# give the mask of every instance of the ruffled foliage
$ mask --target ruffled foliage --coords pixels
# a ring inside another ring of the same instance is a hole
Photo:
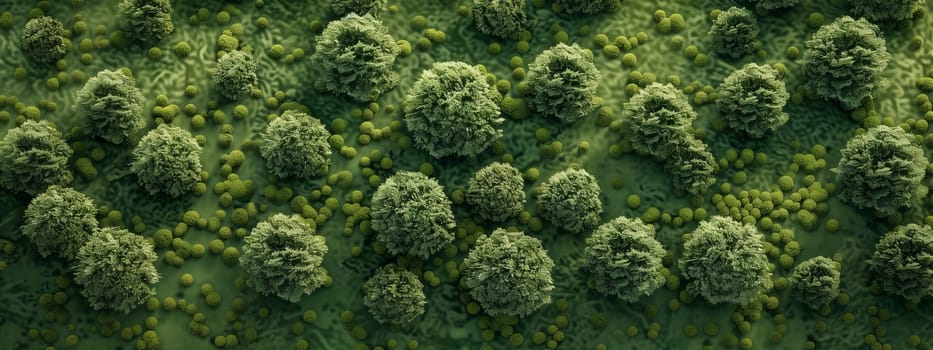
[[[664,85],[655,83],[640,90],[625,105],[624,114],[626,129],[633,148],[638,152],[651,155],[657,160],[663,160],[668,158],[675,147],[685,139],[697,114],[689,104],[686,96],[680,90],[669,84]]]
[[[217,62],[217,66],[212,76],[214,86],[221,95],[231,100],[238,100],[241,96],[249,94],[257,83],[256,64],[251,54],[241,51],[234,50],[223,55]]]
[[[506,39],[514,37],[523,30],[526,19],[525,10],[525,0],[474,0],[472,11],[474,22],[478,30],[484,34]]]
[[[41,256],[47,257],[52,255],[71,260],[76,256],[80,248],[86,243],[97,228],[98,222],[95,216],[98,211],[91,198],[86,195],[71,188],[52,185],[46,191],[32,199],[25,211],[25,222],[21,229],[22,233],[32,241]]]
[[[600,188],[595,178],[584,169],[576,169],[570,168],[554,174],[538,188],[537,203],[538,212],[542,218],[562,230],[572,233],[579,233],[594,227],[599,223],[602,210],[602,204],[600,198]]]
[[[918,18],[924,14],[925,10],[925,0],[850,0],[852,15],[859,17],[863,17],[870,21],[878,23],[889,22],[898,22]]]
[[[517,215],[524,209],[525,203],[524,181],[518,169],[507,163],[494,162],[477,171],[469,181],[465,194],[466,202],[478,216],[489,221],[500,222]]]
[[[119,6],[124,23],[124,30],[129,39],[140,41],[147,44],[156,43],[160,41],[174,30],[174,26],[172,19],[174,11],[170,0],[123,0]]]
[[[163,124],[147,133],[133,151],[133,160],[130,165],[130,169],[137,177],[139,184],[150,194],[165,194],[173,198],[191,192],[194,187],[201,179],[202,166],[200,158],[202,149],[188,131],[174,126]]]
[[[454,236],[451,231],[455,226],[451,203],[436,180],[417,172],[399,171],[384,182],[373,195],[370,215],[372,228],[376,235],[377,241],[384,243],[388,252],[397,255],[411,254],[424,260],[454,240]]]
[[[752,12],[744,8],[738,7],[732,7],[727,10],[722,12],[714,19],[709,34],[712,38],[713,42],[713,50],[722,55],[728,55],[734,58],[738,58],[753,53],[758,50],[760,44],[756,43],[759,30],[756,17]]]
[[[269,123],[268,127],[262,133],[262,143],[259,148],[261,156],[265,159],[267,168],[271,174],[284,178],[290,177],[305,178],[327,174],[330,163],[331,147],[328,140],[331,135],[319,120],[307,114],[293,110],[287,110]]]
[[[242,253],[239,259],[240,265],[250,274],[247,282],[263,295],[275,295],[290,302],[298,302],[303,294],[309,294],[326,283],[330,277],[322,264],[328,249],[325,238],[316,234],[314,228],[297,215],[291,216],[279,213],[271,216],[267,219],[258,223],[243,240]]]
[[[669,175],[675,188],[682,189],[694,195],[703,195],[711,185],[716,182],[716,174],[719,168],[707,145],[691,135],[686,135],[683,141],[675,144],[669,158],[664,162],[664,166]]]
[[[381,22],[370,15],[360,15],[351,14],[338,20],[330,22],[316,40],[316,48],[312,60],[321,74],[321,79],[326,89],[335,93],[347,95],[361,102],[375,101],[380,95],[396,86],[398,82],[398,76],[393,69],[393,65],[400,50],[395,41]]]
[[[85,131],[92,135],[116,144],[123,143],[145,124],[142,114],[144,98],[139,88],[137,88],[133,79],[118,71],[103,70],[87,80],[83,87],[76,94],[75,108],[79,116],[84,118]]]
[[[54,18],[46,16],[42,16],[29,20],[25,26],[21,38],[21,42],[22,48],[27,57],[33,61],[42,64],[47,64],[54,63],[65,56],[67,52],[64,38],[65,30],[61,22]]]
[[[71,147],[65,142],[57,129],[50,123],[46,121],[25,120],[21,126],[10,129],[0,143],[0,185],[8,191],[33,195],[44,192],[51,185],[65,186],[71,183],[73,176],[68,163],[69,158],[73,152]]]
[[[159,282],[160,276],[154,265],[157,257],[152,245],[143,237],[119,228],[105,227],[90,236],[86,244],[80,248],[73,262],[74,282],[80,286],[80,291],[90,306],[96,310],[112,310],[128,313],[156,293],[154,286]]]
[[[802,262],[794,268],[791,278],[794,288],[794,293],[797,300],[814,309],[818,309],[833,302],[839,294],[840,274],[835,262],[826,257],[818,256]]]
[[[342,17],[351,13],[355,13],[360,16],[368,14],[377,18],[382,14],[380,13],[387,3],[387,0],[329,0],[330,6],[333,11],[337,16]]]
[[[560,43],[555,46],[541,52],[529,66],[528,73],[526,78],[530,90],[528,104],[531,109],[547,117],[557,118],[565,123],[572,123],[587,116],[599,105],[594,101],[600,75],[592,60],[592,54],[587,52],[575,44],[571,46]]]
[[[390,264],[377,269],[373,276],[363,283],[363,302],[377,322],[384,324],[388,323],[398,325],[408,324],[425,312],[426,299],[423,289],[423,285],[418,276],[411,272],[394,264]]]
[[[790,119],[783,109],[790,95],[786,90],[785,84],[779,75],[778,71],[767,65],[759,65],[755,63],[750,63],[735,71],[725,78],[718,90],[719,94],[717,101],[722,119],[732,128],[739,130],[752,137],[759,138],[766,134],[774,131]]]
[[[924,297],[933,295],[933,228],[926,225],[908,224],[897,227],[892,231],[884,235],[876,245],[874,253],[869,263],[875,276],[875,281],[882,290],[888,293],[903,297],[909,301],[919,303]]]
[[[645,224],[638,218],[619,217],[598,227],[586,241],[584,268],[591,273],[589,280],[590,285],[600,293],[617,297],[628,302],[635,302],[639,297],[650,295],[665,282],[662,260],[666,253],[663,247],[655,238],[655,231],[653,227]]]

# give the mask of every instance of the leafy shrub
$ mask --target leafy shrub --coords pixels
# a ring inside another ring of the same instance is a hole
[[[133,79],[118,71],[103,70],[87,80],[83,87],[76,94],[75,109],[84,120],[86,131],[109,142],[119,144],[124,142],[145,124],[142,114],[144,99],[140,89],[136,87]]]
[[[67,52],[64,38],[65,30],[61,22],[51,17],[45,16],[30,19],[26,24],[23,30],[21,41],[22,48],[28,58],[40,64],[47,64],[54,63],[65,56]]]
[[[330,163],[331,148],[328,140],[331,135],[319,120],[307,114],[293,110],[287,110],[269,123],[268,127],[262,133],[262,143],[259,148],[261,156],[265,159],[267,167],[270,173],[279,177],[288,177],[305,178],[327,174]]]
[[[754,14],[745,8],[737,7],[731,7],[727,10],[722,12],[714,19],[709,34],[713,40],[713,49],[720,54],[737,58],[757,51],[760,45],[756,41],[759,31],[757,20]]]
[[[933,295],[933,228],[926,225],[908,224],[897,227],[892,231],[884,235],[876,245],[874,254],[869,261],[871,269],[876,277],[875,281],[885,292],[903,297],[909,301],[919,303],[923,297]]]
[[[719,94],[717,101],[722,119],[732,128],[739,130],[752,137],[759,138],[783,125],[790,118],[783,110],[790,95],[787,93],[784,81],[780,77],[778,71],[769,66],[750,63],[735,71],[725,78],[718,90]]]
[[[595,95],[600,75],[592,60],[592,54],[585,51],[575,44],[571,46],[560,43],[555,46],[540,53],[529,66],[526,80],[530,89],[529,94],[528,104],[531,109],[547,117],[557,118],[565,123],[572,123],[585,117],[596,109]]]
[[[840,274],[835,262],[826,257],[818,256],[802,262],[794,268],[791,279],[794,286],[795,297],[804,304],[814,309],[818,309],[833,302],[839,294]]]
[[[139,184],[148,192],[153,195],[161,193],[174,198],[192,191],[195,186],[201,179],[201,148],[189,132],[183,129],[165,124],[162,124],[145,135],[133,151],[133,160],[130,165],[130,169],[137,177]]]
[[[231,100],[237,100],[243,95],[249,94],[257,83],[256,64],[252,56],[248,53],[234,50],[227,53],[218,59],[216,69],[212,75],[213,83],[215,87],[221,95]]]
[[[363,301],[376,321],[383,324],[388,323],[401,325],[408,324],[425,312],[426,299],[423,289],[423,285],[418,276],[411,272],[394,264],[380,267],[368,280],[363,283]]]
[[[469,181],[465,194],[466,202],[481,218],[496,222],[500,222],[517,215],[524,209],[525,201],[524,182],[518,169],[507,163],[494,162],[477,171]]]
[[[62,138],[58,130],[50,123],[46,121],[25,120],[20,126],[10,129],[0,143],[0,185],[11,192],[33,195],[43,192],[51,185],[65,186],[71,183],[73,176],[68,163],[69,158],[73,153],[72,149]]]
[[[650,295],[665,282],[662,260],[666,253],[663,247],[655,238],[655,231],[653,227],[645,224],[638,218],[619,217],[598,227],[586,241],[584,268],[591,273],[589,284],[600,293],[617,297],[628,302],[635,302],[639,297]]]
[[[39,254],[44,257],[53,255],[68,259],[73,259],[97,228],[98,222],[95,216],[98,211],[91,198],[86,195],[71,188],[52,185],[44,192],[33,198],[25,211],[25,222],[21,230],[24,236],[28,237],[35,245]]]
[[[596,226],[600,220],[600,215],[602,211],[602,204],[600,198],[600,189],[596,179],[585,170],[570,168],[554,174],[545,182],[539,188],[537,199],[538,210],[542,218],[563,230],[573,233],[578,233]]]
[[[315,53],[312,57],[314,64],[320,72],[325,89],[333,92],[347,95],[361,102],[377,100],[380,95],[396,86],[398,82],[398,76],[393,69],[394,62],[399,53],[399,47],[381,22],[370,15],[359,16],[352,14],[338,20],[330,22],[321,34],[317,37]]]
[[[250,274],[247,282],[263,295],[275,295],[290,302],[298,302],[303,294],[309,294],[329,281],[328,271],[321,265],[328,250],[325,237],[315,234],[315,228],[308,224],[298,215],[290,216],[279,213],[259,222],[243,240],[242,252],[239,258],[240,265]]]
[[[456,226],[451,208],[451,203],[436,180],[429,178],[421,173],[400,171],[383,182],[373,195],[370,215],[372,228],[375,232],[377,241],[384,243],[388,252],[392,254],[411,254],[424,260],[454,240],[454,235],[450,231]]]
[[[155,43],[160,41],[174,30],[174,26],[172,19],[174,11],[170,0],[123,0],[119,6],[122,18],[124,22],[124,30],[129,39],[136,40],[146,43]]]
[[[526,20],[525,9],[525,0],[474,0],[472,9],[473,19],[477,29],[484,34],[506,39],[514,37],[522,31]]]
[[[127,313],[155,294],[155,284],[159,282],[160,276],[154,265],[157,256],[152,245],[143,237],[119,228],[105,227],[90,236],[86,244],[79,249],[71,268],[74,273],[74,282],[80,286],[80,291],[90,306],[96,310],[113,310]]]

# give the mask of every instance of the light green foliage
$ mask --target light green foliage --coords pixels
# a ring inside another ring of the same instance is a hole
[[[257,83],[256,64],[252,56],[248,53],[235,50],[227,53],[217,61],[217,66],[212,76],[214,86],[221,95],[231,100],[238,100],[240,96],[247,95]]]
[[[76,94],[75,109],[80,117],[84,119],[85,130],[92,135],[99,137],[109,142],[119,144],[124,142],[145,124],[142,114],[144,98],[139,88],[137,88],[133,79],[119,71],[103,70],[87,80],[85,84]]]
[[[91,235],[86,244],[80,248],[71,267],[74,274],[74,282],[81,286],[80,291],[90,306],[96,310],[113,310],[127,313],[155,294],[154,286],[161,278],[153,263],[157,257],[152,245],[141,236],[131,233],[124,229],[105,227]]]
[[[663,247],[655,238],[655,229],[636,218],[619,217],[598,227],[586,241],[584,268],[590,272],[589,284],[600,293],[612,296],[616,296],[627,302],[635,302],[639,297],[650,295],[665,282],[662,260],[666,253]]]
[[[55,63],[66,55],[66,46],[64,42],[64,38],[65,30],[61,22],[51,17],[43,16],[29,20],[23,30],[21,41],[22,48],[28,58],[38,63],[45,64]]]
[[[928,163],[923,151],[912,136],[899,127],[878,126],[849,140],[841,152],[842,156],[837,168],[831,170],[836,173],[840,199],[861,208],[871,208],[885,215],[894,214],[898,209],[912,207],[927,194],[928,188],[922,183]]]
[[[80,249],[88,240],[90,236],[97,228],[98,222],[96,218],[97,208],[90,197],[71,188],[52,185],[46,191],[32,199],[25,211],[25,222],[21,229],[23,235],[29,238],[35,245],[39,254],[45,257],[53,255],[68,259],[73,259]]]
[[[50,123],[46,121],[25,120],[21,126],[10,129],[0,143],[0,186],[12,192],[22,193],[33,195],[43,192],[51,185],[67,185],[71,183],[73,176],[67,161],[73,152],[71,148],[62,138],[58,130]]]
[[[380,17],[381,12],[383,8],[387,4],[387,0],[329,0],[330,6],[337,16],[342,17],[351,13],[355,13],[360,16],[368,14],[376,18]]]
[[[803,261],[794,268],[791,278],[794,287],[795,297],[804,304],[814,309],[818,309],[833,302],[839,294],[840,272],[836,267],[836,263],[828,258],[820,256]]]
[[[440,62],[433,64],[432,68],[424,71],[408,93],[403,104],[405,113],[404,121],[417,146],[436,158],[440,158],[451,155],[464,156],[476,156],[502,136],[501,124],[503,120],[498,105],[502,97],[495,88],[487,82],[486,77],[480,70],[462,62]]]
[[[885,40],[880,29],[863,18],[856,20],[845,15],[831,23],[823,26],[806,42],[807,48],[803,56],[803,71],[807,85],[811,92],[824,99],[838,101],[844,109],[851,110],[860,106],[863,99],[871,97],[881,88],[882,75],[890,59],[885,44]]]
[[[327,270],[321,265],[328,250],[325,237],[315,234],[314,228],[297,215],[290,216],[278,213],[257,224],[243,240],[242,252],[239,258],[240,265],[250,274],[248,282],[259,293],[265,295],[275,295],[293,303],[298,302],[303,294],[309,294],[326,283],[328,276]]]
[[[543,218],[560,229],[572,233],[578,233],[593,228],[599,223],[602,210],[602,204],[600,198],[600,189],[596,179],[585,170],[571,168],[556,173],[540,186],[537,201],[538,211]]]
[[[145,135],[133,151],[133,160],[130,165],[130,170],[136,174],[139,184],[151,194],[165,194],[171,197],[177,197],[183,194],[191,192],[196,184],[201,180],[201,148],[189,132],[177,127],[162,124]]]
[[[523,30],[526,19],[525,10],[525,0],[474,0],[472,11],[474,22],[478,30],[484,34],[506,39],[512,38]]]
[[[767,65],[759,65],[755,63],[750,63],[735,71],[725,78],[718,90],[719,94],[717,101],[722,119],[732,128],[737,129],[752,137],[759,138],[783,125],[789,118],[783,109],[790,95],[786,90],[785,83],[780,77],[778,71]]]
[[[716,180],[715,176],[719,169],[715,159],[706,144],[691,135],[687,135],[682,141],[674,144],[669,158],[664,162],[664,166],[671,178],[673,184],[676,188],[683,189],[694,195],[703,195]]]
[[[572,123],[585,117],[598,107],[595,98],[596,91],[600,75],[592,60],[592,56],[575,44],[571,46],[560,43],[553,47],[541,52],[529,66],[526,80],[530,89],[529,94],[528,104],[531,109],[547,117],[557,118],[565,123]]]
[[[554,4],[559,5],[563,13],[572,14],[594,14],[598,12],[605,11],[613,6],[613,0],[555,0]]]
[[[425,312],[426,299],[423,289],[423,284],[415,274],[394,264],[390,264],[380,268],[362,285],[363,293],[363,302],[377,322],[384,324],[388,323],[400,325],[408,324]]]
[[[550,273],[555,264],[543,248],[540,241],[521,232],[508,232],[502,229],[496,229],[490,236],[482,235],[476,240],[476,244],[469,252],[463,262],[464,266],[462,283],[469,291],[471,296],[480,304],[487,314],[494,316],[500,315],[525,316],[551,302],[551,293],[555,287]]]
[[[477,171],[469,181],[465,194],[466,203],[475,211],[478,216],[491,221],[500,222],[517,215],[524,209],[525,203],[524,181],[518,169],[507,163],[494,162]]]
[[[853,15],[863,17],[872,22],[896,22],[915,19],[922,16],[925,9],[925,0],[850,0]]]
[[[740,223],[729,217],[715,216],[708,221],[701,222],[685,241],[683,253],[679,261],[679,266],[684,277],[690,281],[689,287],[692,293],[703,297],[712,304],[725,302],[744,305],[756,300],[757,296],[768,291],[772,286],[770,275],[768,258],[764,248],[764,238],[756,229],[754,225]]]
[[[370,214],[372,229],[377,233],[376,240],[384,243],[388,252],[395,255],[408,254],[426,259],[452,241],[455,237],[451,231],[455,226],[451,203],[436,180],[428,177],[419,172],[399,171],[384,182],[373,195]]]
[[[750,3],[755,5],[759,9],[769,10],[785,8],[792,7],[798,4],[800,0],[749,0]]]
[[[124,22],[124,31],[129,39],[151,44],[160,41],[174,30],[174,25],[172,21],[172,16],[174,11],[170,0],[123,0],[119,6],[122,18]]]
[[[907,224],[896,228],[882,237],[875,247],[875,251],[869,263],[875,276],[875,281],[885,292],[903,297],[912,302],[919,303],[923,297],[933,295],[933,228],[927,225]]]
[[[668,158],[675,147],[688,135],[691,125],[697,114],[689,104],[686,96],[680,90],[669,84],[664,85],[654,83],[640,90],[625,105],[624,112],[625,124],[634,150],[651,155],[655,158],[661,160]]]
[[[316,48],[312,60],[319,71],[325,88],[333,92],[347,95],[361,102],[374,101],[385,92],[396,86],[398,82],[398,76],[393,69],[394,62],[399,53],[399,47],[380,21],[369,15],[360,16],[352,14],[330,23],[316,40]]]
[[[329,158],[332,152],[328,140],[331,135],[319,120],[307,114],[293,110],[287,110],[283,114],[271,121],[262,134],[263,141],[259,148],[261,156],[266,160],[267,168],[271,174],[281,177],[307,178],[326,174],[331,162]]]
[[[722,11],[714,21],[709,33],[713,41],[713,50],[722,55],[728,55],[735,59],[757,51],[757,46],[755,42],[759,32],[756,16],[752,12],[744,8],[738,7],[732,7],[725,11]]]

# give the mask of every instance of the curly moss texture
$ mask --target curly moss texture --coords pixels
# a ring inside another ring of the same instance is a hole
[[[558,6],[563,13],[570,14],[583,14],[588,15],[608,10],[614,7],[616,1],[612,0],[555,0],[554,4]]]
[[[315,234],[315,228],[296,215],[290,216],[280,213],[271,216],[267,219],[258,223],[244,239],[239,261],[241,265],[249,274],[248,282],[259,293],[265,295],[275,295],[290,302],[299,302],[303,294],[309,294],[326,283],[329,278],[327,270],[321,265],[328,250],[325,237]]]
[[[842,157],[837,167],[831,170],[835,173],[840,190],[839,196],[841,200],[861,208],[871,208],[884,215],[890,215],[902,208],[914,207],[928,192],[928,187],[922,183],[929,163],[923,151],[910,134],[898,127],[878,126],[850,139],[841,151]]]
[[[51,185],[65,186],[71,183],[73,176],[68,163],[69,158],[73,153],[72,149],[62,138],[58,130],[50,123],[46,121],[25,120],[21,126],[10,129],[0,142],[0,186],[12,192],[33,195],[43,192]]]
[[[103,70],[87,80],[85,84],[76,94],[75,109],[84,122],[85,131],[89,134],[115,144],[121,144],[135,134],[145,123],[142,116],[144,97],[132,78],[118,71]]]
[[[476,156],[502,136],[501,125],[503,121],[499,107],[501,96],[494,86],[489,84],[484,73],[477,68],[462,62],[439,62],[423,72],[419,79],[409,91],[403,103],[405,113],[404,120],[417,146],[436,158],[440,158],[451,155],[462,156]]]
[[[662,260],[666,253],[663,247],[655,238],[655,231],[653,227],[645,224],[638,218],[619,217],[598,227],[586,241],[584,268],[591,273],[589,280],[590,285],[600,293],[617,297],[627,302],[635,302],[639,297],[650,295],[665,282]]]
[[[426,298],[423,289],[423,285],[418,276],[411,272],[394,264],[391,264],[380,268],[367,280],[362,284],[363,294],[363,302],[377,322],[384,324],[406,325],[423,314],[425,310]]]
[[[42,64],[47,64],[54,63],[65,56],[66,52],[65,37],[65,30],[61,22],[54,18],[46,16],[42,16],[29,20],[26,24],[23,30],[21,38],[21,47],[28,58],[35,62]]]
[[[759,46],[756,42],[759,31],[756,17],[752,12],[744,8],[738,7],[732,7],[727,10],[720,13],[713,21],[709,34],[712,38],[713,42],[713,50],[722,55],[728,55],[733,58],[737,58],[756,52]]]
[[[315,52],[312,58],[315,66],[319,69],[324,86],[329,91],[350,96],[358,101],[365,102],[376,100],[380,95],[398,85],[398,76],[392,68],[400,50],[398,45],[380,21],[369,15],[360,16],[351,14],[336,21],[332,21],[317,38]]]
[[[89,196],[70,188],[54,185],[49,187],[46,191],[32,199],[25,211],[25,222],[21,229],[23,235],[29,238],[36,247],[39,254],[44,257],[55,256],[71,260],[76,256],[80,248],[86,243],[97,228],[98,222],[96,218],[97,208]]]
[[[701,222],[695,231],[691,233],[684,243],[684,250],[678,264],[684,277],[690,281],[688,287],[691,292],[704,298],[709,302],[715,304],[724,302],[742,305],[748,304],[756,300],[757,296],[768,291],[772,286],[768,258],[765,252],[763,236],[757,231],[754,225],[740,223],[729,217],[716,216],[707,221]]]
[[[600,198],[600,189],[596,179],[584,169],[575,169],[571,168],[556,173],[540,186],[538,190],[537,200],[538,212],[546,220],[560,229],[575,234],[594,227],[599,223],[602,210],[602,204]]]
[[[896,228],[882,237],[875,247],[875,251],[869,263],[875,276],[875,281],[884,292],[903,297],[911,302],[918,303],[926,296],[933,296],[933,228],[927,225],[907,224]]]
[[[624,113],[625,126],[633,148],[637,152],[647,154],[659,160],[667,159],[676,146],[685,139],[697,114],[689,103],[683,92],[669,84],[664,85],[655,83],[640,90],[625,104]]]
[[[384,182],[373,195],[370,215],[372,228],[377,233],[376,240],[384,244],[389,253],[397,255],[409,254],[424,260],[454,240],[454,236],[451,231],[455,226],[451,203],[436,180],[419,173],[406,171],[399,171]]]
[[[687,136],[683,141],[674,145],[669,158],[664,163],[664,168],[671,177],[671,181],[675,188],[684,190],[694,195],[704,195],[709,187],[716,182],[716,174],[719,169],[715,159],[706,144],[691,135]]]
[[[283,114],[272,120],[262,134],[262,143],[259,148],[261,156],[265,159],[267,168],[270,173],[279,177],[307,178],[326,174],[331,163],[330,156],[332,152],[328,140],[331,135],[319,120],[307,114],[292,110],[287,110]]]
[[[925,0],[850,0],[852,14],[859,17],[864,17],[870,21],[878,23],[885,22],[897,22],[914,19],[924,15]]]
[[[857,20],[844,15],[831,23],[823,26],[806,42],[807,49],[803,56],[803,73],[810,92],[823,99],[839,102],[842,107],[849,110],[859,107],[864,99],[873,97],[881,86],[883,73],[890,59],[882,33],[878,27],[863,18]]]
[[[144,43],[155,43],[160,41],[174,30],[174,25],[172,18],[174,11],[170,0],[125,0],[120,3],[119,7],[121,15],[124,21],[124,30],[129,39],[140,41]]]
[[[477,171],[469,181],[465,194],[465,199],[467,203],[479,217],[490,221],[501,222],[517,215],[524,209],[525,203],[524,181],[518,169],[507,163],[494,162]]]
[[[560,43],[555,46],[540,53],[529,66],[527,81],[530,90],[528,104],[531,109],[547,117],[557,118],[565,123],[572,123],[585,117],[597,108],[595,96],[600,74],[593,62],[592,54],[576,45],[568,45]]]
[[[387,4],[387,0],[329,0],[330,6],[332,10],[337,16],[342,17],[351,13],[355,13],[360,16],[368,14],[374,17],[379,17],[383,8]]]
[[[474,0],[473,3],[472,13],[474,22],[478,30],[484,34],[506,39],[514,37],[523,30],[526,19],[525,10],[525,0]]]
[[[155,284],[159,282],[160,276],[154,265],[157,256],[152,245],[143,237],[119,228],[106,227],[91,235],[86,244],[80,248],[71,268],[74,273],[74,282],[80,286],[80,291],[90,306],[96,310],[112,310],[127,313],[155,294]]]
[[[237,100],[242,96],[250,93],[257,83],[257,79],[256,70],[257,66],[251,54],[241,51],[235,50],[227,53],[218,59],[216,68],[212,76],[214,86],[221,95],[231,100]]]
[[[725,78],[718,90],[719,96],[717,103],[720,109],[720,115],[730,128],[736,129],[751,137],[760,138],[782,126],[790,118],[783,110],[790,95],[786,90],[785,84],[777,70],[767,65],[759,65],[755,63],[750,63],[735,71]]]
[[[820,256],[802,262],[794,268],[791,278],[794,287],[794,291],[796,299],[813,309],[819,309],[823,306],[832,303],[840,293],[839,289],[840,281],[840,273],[836,266],[835,262],[828,258]]]
[[[130,169],[136,176],[140,185],[151,194],[165,194],[174,198],[190,192],[201,179],[202,164],[200,158],[202,149],[188,131],[177,127],[162,124],[145,135],[133,151],[133,160],[130,165]]]
[[[800,0],[749,0],[748,2],[755,5],[758,9],[770,10],[793,7],[798,4]]]
[[[523,317],[551,302],[551,293],[555,287],[550,273],[555,264],[543,248],[540,241],[521,232],[508,232],[502,229],[497,229],[488,236],[480,236],[463,262],[464,266],[461,284],[468,289],[470,294],[490,316],[509,315]]]

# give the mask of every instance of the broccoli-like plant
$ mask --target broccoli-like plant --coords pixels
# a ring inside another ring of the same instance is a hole
[[[408,254],[425,259],[453,241],[454,235],[450,230],[456,227],[450,201],[437,181],[418,172],[400,171],[388,179],[377,189],[372,198],[370,215],[372,228],[376,235],[377,241],[384,243],[387,251],[392,254]]]
[[[418,276],[411,272],[394,264],[390,264],[380,268],[362,285],[364,305],[368,307],[371,314],[376,321],[383,324],[387,323],[399,325],[408,324],[425,312],[426,299],[423,289],[423,285]]]
[[[575,44],[571,46],[561,43],[541,52],[529,66],[527,78],[529,93],[528,105],[531,109],[547,117],[557,118],[565,123],[572,123],[585,117],[596,109],[595,95],[600,75],[592,60],[592,55]]]
[[[842,156],[837,168],[831,170],[836,173],[840,191],[840,199],[861,208],[871,208],[884,215],[891,215],[901,208],[911,208],[928,193],[928,188],[922,182],[929,163],[923,151],[915,141],[913,136],[899,127],[878,126],[849,140],[841,152]]]
[[[770,66],[750,63],[735,71],[725,78],[718,91],[719,95],[717,101],[722,119],[732,128],[739,130],[752,137],[759,138],[783,125],[790,118],[783,110],[790,95],[786,90],[785,84],[779,75],[778,71]]]
[[[570,14],[584,14],[586,15],[593,14],[607,10],[613,7],[616,1],[612,0],[555,0],[554,4],[558,6],[563,13]]]
[[[624,111],[625,124],[633,149],[641,153],[649,154],[660,161],[669,157],[674,147],[688,135],[691,125],[697,114],[690,105],[684,93],[670,84],[663,85],[655,83],[640,90],[625,104]]]
[[[144,121],[142,116],[144,97],[132,78],[118,71],[103,70],[87,80],[83,87],[76,94],[75,108],[80,117],[84,119],[85,128],[90,134],[112,143],[119,144],[131,137],[135,132],[144,126]]]
[[[90,236],[86,244],[80,248],[71,267],[74,274],[74,282],[80,286],[80,291],[91,307],[97,310],[113,310],[127,313],[155,294],[154,285],[159,282],[160,276],[154,265],[157,256],[151,243],[143,237],[129,232],[125,229],[109,227],[105,227]]]
[[[520,33],[523,29],[526,19],[525,10],[525,0],[474,0],[472,9],[473,19],[477,29],[484,34],[506,39],[511,38]]]
[[[32,60],[41,64],[47,64],[54,63],[65,56],[66,52],[65,37],[65,30],[61,22],[51,17],[45,16],[34,18],[27,22],[22,33],[21,42],[22,48],[26,55]]]
[[[256,64],[252,56],[248,53],[236,50],[227,53],[218,59],[216,69],[212,75],[213,83],[218,92],[225,97],[231,100],[238,100],[240,96],[248,94],[254,87],[257,83]]]
[[[465,194],[466,203],[474,210],[478,216],[484,219],[496,222],[500,222],[519,214],[524,209],[525,203],[524,181],[518,169],[507,163],[494,162],[489,165],[477,171],[469,181]]]
[[[9,191],[34,195],[43,192],[51,185],[67,185],[71,183],[73,176],[67,161],[73,152],[71,147],[65,142],[57,129],[50,123],[46,121],[25,120],[21,126],[10,129],[0,143],[0,185]]]
[[[98,222],[95,216],[98,210],[89,196],[70,188],[52,185],[44,192],[33,198],[25,211],[25,223],[20,231],[31,240],[36,247],[39,254],[44,257],[54,255],[70,260],[76,256],[80,248],[88,241],[90,236],[97,228]]]
[[[464,266],[461,284],[468,289],[470,294],[490,316],[507,315],[523,317],[551,302],[551,293],[554,288],[551,272],[554,264],[539,240],[526,235],[522,232],[511,232],[501,229],[495,229],[490,236],[483,235],[479,237],[463,262]]]
[[[898,227],[884,235],[876,245],[874,254],[869,261],[872,270],[876,277],[875,281],[883,291],[895,295],[901,296],[914,303],[919,303],[923,297],[933,295],[933,228],[927,225],[907,224]]]
[[[923,15],[925,2],[924,0],[850,0],[853,15],[863,17],[872,22],[897,22],[914,19]]]
[[[825,305],[829,304],[839,295],[840,273],[836,266],[836,263],[829,258],[818,256],[802,262],[794,268],[791,278],[796,298],[806,305],[814,309],[818,309]]]
[[[800,0],[749,0],[749,2],[755,5],[758,9],[769,10],[792,7],[798,4]]]
[[[882,75],[889,62],[890,56],[886,49],[885,42],[879,27],[862,18],[857,20],[844,15],[831,23],[823,26],[806,42],[807,49],[803,56],[803,71],[808,88],[817,96],[826,100],[838,101],[844,109],[850,110],[859,107],[864,99],[872,97],[882,86]]]
[[[329,276],[327,270],[321,265],[328,250],[324,236],[315,234],[315,228],[296,215],[290,216],[279,213],[259,222],[243,240],[242,252],[239,258],[240,265],[250,274],[247,282],[261,295],[275,295],[290,302],[298,302],[303,294],[308,294],[327,283]]]
[[[740,223],[729,217],[716,216],[707,221],[701,222],[685,241],[683,254],[678,264],[684,277],[690,281],[688,287],[694,294],[702,296],[709,302],[715,304],[727,302],[745,305],[755,300],[757,296],[768,291],[772,286],[768,258],[765,252],[763,236],[757,231],[754,225]]]
[[[360,16],[368,14],[376,18],[380,17],[380,12],[387,3],[387,0],[329,0],[331,9],[337,16],[342,17],[351,13],[355,13]]]
[[[713,41],[713,49],[720,54],[731,56],[733,58],[738,58],[747,54],[754,53],[758,48],[756,41],[759,31],[756,17],[752,12],[744,8],[738,7],[732,7],[727,10],[720,13],[714,20],[709,33]]]
[[[666,253],[663,247],[655,238],[655,231],[653,227],[645,224],[638,218],[619,217],[596,228],[590,237],[586,238],[586,247],[584,253],[584,268],[591,273],[589,284],[600,293],[617,297],[628,302],[635,302],[639,297],[650,295],[665,282],[662,260]]]
[[[152,195],[161,193],[174,197],[190,192],[201,179],[201,148],[196,141],[187,130],[165,124],[163,124],[147,133],[133,151],[133,160],[130,165],[130,170],[136,174],[139,184]]]
[[[572,233],[578,233],[593,228],[599,223],[602,210],[602,204],[600,198],[600,189],[596,179],[585,170],[569,168],[554,174],[544,183],[538,189],[537,201],[538,211],[543,218],[560,229]]]
[[[136,40],[145,43],[155,43],[160,41],[174,30],[174,26],[172,19],[174,11],[170,0],[123,0],[119,6],[122,18],[124,22],[124,31],[129,39]]]
[[[686,135],[683,140],[672,146],[670,157],[664,161],[664,167],[671,176],[674,187],[685,190],[693,195],[703,195],[716,180],[715,176],[718,171],[718,165],[706,144],[691,135]]]
[[[329,168],[331,151],[329,142],[330,134],[319,120],[307,114],[293,110],[287,110],[269,123],[268,127],[262,134],[262,143],[259,148],[261,156],[265,159],[267,167],[270,173],[279,177],[289,177],[304,178],[326,174]]]
[[[393,64],[400,51],[398,45],[380,21],[369,15],[360,16],[351,14],[336,21],[332,21],[317,38],[315,52],[311,59],[318,68],[325,88],[332,92],[347,95],[361,102],[374,101],[385,92],[396,86],[398,82],[398,76],[393,69]]]
[[[425,70],[404,99],[405,122],[414,139],[415,144],[435,158],[441,158],[449,155],[466,156],[477,156],[502,135],[500,127],[504,120],[498,105],[502,97],[495,88],[489,84],[484,73],[477,68],[462,62],[437,62],[429,70]]]

